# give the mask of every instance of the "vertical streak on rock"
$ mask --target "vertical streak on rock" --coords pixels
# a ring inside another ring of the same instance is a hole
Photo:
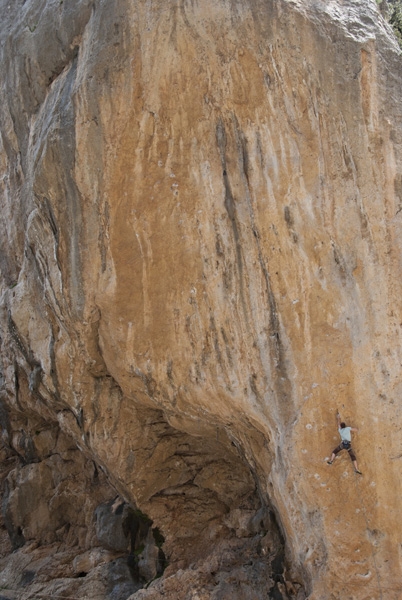
[[[80,248],[82,233],[82,224],[81,203],[77,186],[73,176],[75,157],[75,129],[73,124],[75,119],[74,103],[71,101],[77,66],[77,59],[75,58],[71,66],[60,100],[60,118],[62,126],[60,145],[60,162],[68,162],[69,168],[64,168],[65,180],[65,205],[67,221],[71,227],[71,236],[69,240],[70,278],[70,301],[72,310],[77,316],[81,316],[84,304],[81,257]]]
[[[234,115],[232,120],[237,148],[237,153],[239,160],[239,168],[241,179],[243,183],[246,204],[250,222],[250,226],[253,234],[253,239],[257,249],[258,260],[262,273],[265,286],[269,317],[269,346],[271,351],[270,355],[272,362],[271,376],[276,390],[279,407],[286,409],[283,414],[287,414],[287,409],[286,404],[291,399],[290,392],[290,382],[286,367],[285,352],[281,337],[281,329],[276,300],[272,288],[270,275],[268,267],[264,258],[261,243],[261,238],[254,212],[250,188],[249,165],[249,160],[247,148],[247,140],[238,123],[236,116]],[[262,359],[264,363],[263,355]]]
[[[226,160],[227,140],[225,128],[222,118],[219,118],[216,128],[216,138],[220,156],[222,168],[225,193],[225,198],[224,203],[232,228],[234,237],[239,277],[240,295],[240,299],[247,324],[249,320],[247,305],[245,298],[244,283],[244,271],[242,251],[239,228],[237,219],[235,202],[230,185],[227,169],[227,158]]]

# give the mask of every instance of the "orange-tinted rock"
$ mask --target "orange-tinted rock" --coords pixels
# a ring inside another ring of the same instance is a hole
[[[5,521],[22,564],[28,542],[54,543],[63,538],[92,570],[100,569],[98,594],[107,594],[103,570],[90,553],[99,543],[95,535],[95,508],[117,498],[148,516],[164,537],[163,556],[146,532],[147,578],[156,572],[156,561],[171,562],[165,577],[134,598],[183,598],[193,586],[200,598],[234,598],[237,582],[243,598],[273,595],[299,599],[399,598],[401,574],[399,510],[401,493],[400,373],[401,361],[401,100],[400,51],[372,0],[310,3],[305,0],[267,0],[131,3],[126,0],[61,2],[17,1],[3,7],[1,34],[2,79],[0,189],[3,198],[0,225],[1,425],[6,458],[18,464],[2,476],[8,482],[3,501]],[[346,422],[360,429],[353,441],[363,476],[358,479],[345,452],[330,467],[325,462],[338,441],[335,417],[337,407]],[[59,572],[66,594],[84,593],[72,564]]]

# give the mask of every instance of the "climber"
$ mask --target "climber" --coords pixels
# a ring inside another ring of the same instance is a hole
[[[358,468],[356,457],[351,446],[351,432],[358,432],[358,428],[347,427],[345,423],[341,422],[341,418],[339,412],[337,412],[337,417],[338,429],[342,440],[339,446],[338,446],[333,450],[331,458],[327,463],[328,465],[332,465],[336,455],[340,452],[345,449],[348,451],[350,458],[354,465],[355,473],[362,475],[362,472]]]

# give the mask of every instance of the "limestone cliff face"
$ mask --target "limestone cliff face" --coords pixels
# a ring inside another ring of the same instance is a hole
[[[11,540],[2,547],[25,565],[25,579],[7,579],[7,557],[0,565],[7,588],[26,586],[26,594],[52,589],[52,593],[95,593],[104,598],[199,598],[398,599],[401,593],[401,536],[400,517],[402,442],[400,421],[402,297],[402,121],[400,53],[373,0],[240,0],[139,0],[1,1],[1,284],[1,414],[3,449],[3,518]],[[337,442],[335,412],[338,407],[344,420],[360,429],[353,442],[364,477],[355,476],[348,457],[341,455],[330,468],[325,460]],[[138,556],[146,547],[142,576],[147,582],[169,565],[161,579],[139,592],[122,565],[129,550],[138,580]],[[46,544],[63,555],[54,571],[42,576]],[[138,548],[138,527],[146,541]]]

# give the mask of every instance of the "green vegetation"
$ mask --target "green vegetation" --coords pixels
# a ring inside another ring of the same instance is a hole
[[[402,48],[402,0],[377,0],[380,10],[385,19],[389,22],[393,29],[395,35],[401,48]]]
[[[152,520],[140,510],[138,508],[134,509],[130,507],[129,512],[129,513],[148,526],[152,524]]]
[[[141,544],[134,552],[134,556],[139,557],[143,552],[145,548],[145,544]]]
[[[389,21],[393,28],[395,34],[402,49],[402,0],[399,0],[392,5],[391,17],[390,15]]]

